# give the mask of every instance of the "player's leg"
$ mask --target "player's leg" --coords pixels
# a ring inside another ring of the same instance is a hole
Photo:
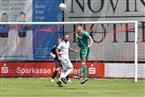
[[[86,66],[86,58],[83,58],[82,61],[82,66],[84,77],[83,81],[80,83],[83,84],[87,81],[88,81],[87,73]]]
[[[59,87],[63,87],[62,84],[61,80],[62,81],[65,81],[61,79],[64,77],[66,70],[65,66],[64,65],[64,61],[62,59],[61,63],[62,69],[63,70],[59,78],[59,81],[57,83]],[[65,84],[66,84],[66,83],[65,82]]]
[[[80,70],[78,74],[78,77],[79,79],[82,73],[84,74],[84,78],[86,78],[86,58],[88,49],[86,48],[82,48],[84,49],[80,49],[80,53],[81,63],[82,64]]]
[[[73,68],[73,66],[70,60],[69,59],[65,59],[65,63],[67,71],[66,72],[64,76],[65,79],[66,77],[67,76],[72,72]]]
[[[80,79],[80,77],[83,72],[83,66],[82,64],[77,77],[75,77],[73,78]]]
[[[56,83],[60,86],[58,87],[62,87],[62,85],[61,81],[63,81],[66,85],[67,83],[66,84],[65,80],[64,76],[67,69],[65,65],[65,61],[63,60],[61,61],[62,69],[63,70],[59,78],[59,81]]]
[[[72,82],[69,77],[69,76],[70,75],[66,76],[66,80],[69,82]],[[62,68],[63,71],[62,65],[59,66]],[[61,64],[61,63],[60,62],[60,64]]]
[[[66,76],[68,76],[71,72],[73,69],[69,69],[69,68],[70,62],[68,59],[62,59],[61,62],[63,70],[63,71],[60,77],[59,81],[61,81],[66,84],[68,83],[65,81]],[[70,66],[70,67],[74,67],[72,66]],[[71,63],[71,65],[72,65],[72,64]]]
[[[54,82],[54,80],[60,68],[61,62],[59,60],[55,59],[54,61],[55,65],[55,70],[52,77],[51,81]]]
[[[82,59],[81,64],[82,62],[82,68],[81,69],[83,70],[84,78],[82,82],[80,83],[83,84],[87,81],[88,81],[87,72],[86,65],[86,61],[88,58],[88,57],[90,50],[89,48],[83,48],[82,51]]]
[[[82,58],[82,65],[83,67],[84,79],[88,78],[87,77],[87,73],[86,64],[87,59],[88,61],[89,52],[90,54],[90,50],[91,49],[87,48],[87,52],[84,54],[84,58]]]
[[[64,69],[61,74],[58,82],[57,83],[59,87],[63,87],[62,84],[61,80],[62,82],[61,78],[64,76],[65,72]]]
[[[67,83],[65,80],[66,77],[72,72],[73,68],[73,66],[69,59],[64,59],[61,61],[62,63],[63,70],[67,70],[66,71],[64,75],[63,77],[62,75],[61,81],[63,81],[66,85]]]
[[[86,65],[86,58],[82,58],[82,68],[84,76],[84,79],[87,78]]]
[[[65,84],[67,84],[67,83],[64,76],[66,72],[66,70],[64,71],[63,69],[64,74],[63,72],[63,75],[61,75],[59,81],[61,81]]]

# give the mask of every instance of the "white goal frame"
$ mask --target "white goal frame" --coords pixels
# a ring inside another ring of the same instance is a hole
[[[79,24],[77,23],[86,24],[92,24],[95,23],[93,24],[100,23],[106,24],[109,23],[111,24],[116,23],[134,23],[135,27],[135,43],[134,41],[135,45],[135,55],[134,60],[135,68],[134,81],[137,82],[138,80],[138,21],[81,21],[73,22],[69,21],[71,22],[0,22],[0,25],[17,25],[15,24],[20,25],[18,24],[22,25],[20,24],[24,25],[28,24],[33,25],[37,25],[37,24],[41,25],[46,24]]]

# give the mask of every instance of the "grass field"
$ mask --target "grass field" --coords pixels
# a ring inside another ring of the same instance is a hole
[[[73,79],[71,80],[74,82],[69,83],[66,85],[63,84],[64,87],[58,87],[56,83],[57,82],[50,82],[50,79],[48,78],[24,78],[20,79],[12,78],[0,78],[0,97],[145,97],[145,85],[144,81],[140,81],[136,83],[130,80],[97,80],[91,79],[86,83],[82,85],[79,80]]]

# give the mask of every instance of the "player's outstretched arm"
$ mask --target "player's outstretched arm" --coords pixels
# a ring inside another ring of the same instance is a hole
[[[93,43],[93,39],[91,37],[90,40],[88,47],[89,49],[91,47]]]
[[[56,48],[56,54],[59,60],[61,60],[61,58],[59,54],[59,50],[60,49]]]
[[[69,50],[75,52],[79,52],[79,50],[74,50],[76,49],[69,48]]]

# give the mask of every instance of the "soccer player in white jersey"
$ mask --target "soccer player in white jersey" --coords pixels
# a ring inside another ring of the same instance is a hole
[[[61,62],[63,70],[61,74],[58,82],[56,83],[60,86],[58,87],[62,87],[61,81],[66,84],[68,83],[65,81],[66,76],[67,76],[72,72],[73,68],[73,66],[69,58],[69,50],[75,52],[80,52],[77,50],[73,50],[75,49],[70,48],[70,44],[68,40],[69,38],[69,36],[68,35],[64,35],[63,41],[59,44],[56,50],[56,55],[57,53],[58,58]],[[60,56],[59,51],[59,49],[61,54]]]

